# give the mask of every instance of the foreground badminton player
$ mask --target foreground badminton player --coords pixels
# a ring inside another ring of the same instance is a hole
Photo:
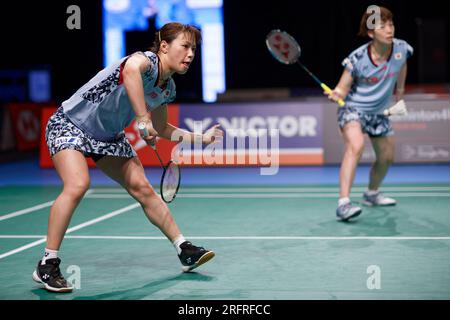
[[[340,194],[336,213],[338,220],[346,221],[360,215],[362,208],[352,203],[349,197],[357,166],[364,149],[364,134],[368,134],[376,156],[376,160],[371,169],[368,189],[363,195],[363,204],[370,206],[381,206],[396,205],[396,200],[384,196],[379,192],[379,188],[388,170],[394,159],[394,133],[389,118],[383,114],[383,110],[392,104],[392,97],[395,87],[397,101],[403,97],[407,68],[406,60],[412,55],[413,49],[407,42],[394,38],[394,25],[392,12],[383,7],[379,7],[379,23],[370,28],[370,21],[378,21],[368,13],[365,13],[361,20],[359,35],[371,38],[370,42],[353,51],[343,62],[344,70],[338,85],[331,93],[326,93],[331,100],[336,101],[340,98],[345,100],[346,105],[338,110],[338,122],[345,144],[345,151],[340,170]]]
[[[153,144],[156,136],[168,139],[175,136],[182,137],[183,141],[201,141],[205,144],[211,144],[215,138],[224,135],[217,125],[200,135],[182,130],[167,123],[167,104],[175,99],[175,83],[171,76],[175,73],[185,74],[194,58],[196,47],[201,41],[200,31],[194,27],[177,23],[167,23],[156,33],[154,42],[150,51],[135,53],[102,70],[81,88],[56,111],[49,120],[46,129],[46,139],[53,163],[63,183],[63,190],[51,207],[48,225],[47,242],[44,255],[33,273],[33,280],[43,284],[47,290],[55,292],[70,292],[73,288],[69,282],[64,279],[59,267],[61,261],[58,257],[58,251],[74,211],[89,187],[89,174],[85,157],[91,157],[102,171],[125,188],[130,195],[140,203],[150,222],[157,226],[174,245],[182,265],[182,270],[187,272],[199,266],[214,257],[214,252],[194,245],[183,237],[169,209],[151,186],[145,175],[143,167],[136,153],[126,138],[123,130],[135,119],[142,127],[144,123],[150,135],[142,138],[149,144]]]

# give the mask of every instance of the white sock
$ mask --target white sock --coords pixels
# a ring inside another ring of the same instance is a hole
[[[366,194],[370,196],[372,196],[378,193],[379,192],[377,188],[377,190],[373,190],[367,189]]]
[[[53,250],[46,248],[45,247],[45,252],[41,262],[41,265],[44,265],[47,259],[53,259],[58,257],[58,252],[57,250]]]
[[[349,197],[342,197],[344,198],[339,198],[338,202],[338,206],[341,206],[346,204],[350,202],[350,201]]]
[[[176,237],[174,241],[172,242],[176,250],[178,255],[180,254],[182,250],[181,250],[180,246],[183,242],[187,241],[181,233],[180,235]]]

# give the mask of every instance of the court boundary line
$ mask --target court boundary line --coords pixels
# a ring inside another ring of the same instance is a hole
[[[263,188],[264,187],[236,188],[216,188],[210,189],[206,188],[186,187],[176,197],[183,198],[264,198],[313,198],[317,197],[330,198],[336,198],[338,190],[336,187],[325,188],[321,187],[316,188],[298,187]],[[450,197],[450,193],[440,192],[442,193],[431,193],[431,191],[450,191],[450,187],[386,187],[382,189],[394,193],[396,197]],[[116,188],[92,188],[87,191],[83,199],[118,199],[133,198],[122,188],[118,187]],[[54,203],[56,199],[50,201],[19,210],[0,216],[0,222],[12,218],[34,212],[50,206]],[[366,191],[365,187],[353,187],[354,192]],[[248,195],[239,193],[239,194],[229,192],[255,192]],[[419,193],[405,193],[407,191],[419,191]],[[213,193],[192,193],[195,192],[209,192],[213,189]],[[405,192],[398,194],[395,192]],[[264,193],[256,193],[262,191]],[[103,192],[111,192],[109,193],[101,193]],[[227,192],[225,193],[217,193],[219,192]]]
[[[0,216],[0,221],[2,221],[19,216],[33,212],[51,206],[54,202],[56,200],[54,200],[39,204],[34,206],[19,210]]]
[[[57,200],[55,199],[50,201],[46,202],[23,209],[18,210],[4,215],[0,216],[0,221],[2,221],[19,216],[37,211],[50,206]],[[90,188],[85,194],[85,196],[87,196],[94,191]]]
[[[250,199],[255,198],[338,198],[338,193],[250,193],[246,194],[238,193],[179,193],[176,198],[246,198]],[[450,197],[450,193],[389,193],[393,196],[399,198],[422,197]],[[114,193],[112,194],[89,194],[84,198],[93,199],[122,199],[133,198],[128,194],[124,193],[122,194]],[[353,193],[350,196],[355,197],[361,196]]]
[[[210,192],[212,191],[217,193],[224,192],[269,192],[273,193],[278,192],[306,192],[310,193],[323,192],[340,192],[338,187],[288,187],[272,187],[268,188],[262,187],[233,187],[227,188],[221,187],[215,188],[217,187],[208,188],[185,186],[182,191],[191,192]],[[392,192],[409,192],[413,191],[420,192],[443,191],[450,191],[450,186],[443,186],[439,187],[383,187],[382,190]],[[125,193],[124,189],[119,187],[113,188],[92,188],[92,193]],[[356,192],[362,192],[367,190],[367,187],[353,187],[352,190]]]
[[[450,236],[184,236],[187,238],[195,240],[450,240]],[[103,236],[97,235],[69,235],[64,237],[64,239],[83,239],[114,240],[167,240],[166,236],[115,236],[107,235]],[[46,238],[46,235],[0,235],[0,239],[17,239],[40,238]]]
[[[67,228],[66,234],[79,230],[83,228],[113,217],[123,213],[134,209],[140,206],[139,202],[129,205],[120,209],[113,211],[99,217],[92,219],[68,229]],[[38,245],[42,243],[46,242],[46,235],[45,238],[38,240],[20,247],[9,251],[0,255],[0,259],[2,259],[9,256],[23,251],[30,248]]]

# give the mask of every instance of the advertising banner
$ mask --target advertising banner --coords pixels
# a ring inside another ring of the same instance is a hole
[[[224,166],[235,165],[267,165],[276,161],[281,165],[315,165],[323,163],[322,134],[322,111],[321,104],[290,102],[275,102],[271,103],[242,103],[206,105],[183,105],[180,109],[180,127],[190,131],[201,133],[218,123],[224,132],[224,138],[212,145],[205,147],[200,146],[186,147],[183,151],[182,163],[186,165],[199,165],[203,164]]]
[[[337,123],[337,104],[308,101],[297,102],[285,102],[198,104],[169,105],[168,118],[170,123],[183,129],[201,134],[217,123],[224,132],[224,137],[207,146],[199,142],[193,144],[177,143],[161,139],[157,143],[158,152],[165,162],[174,157],[182,166],[269,166],[339,164],[343,156],[344,146]],[[450,101],[442,99],[421,100],[405,99],[409,115],[391,117],[395,133],[396,149],[396,163],[450,162]],[[136,124],[132,123],[125,131],[128,139],[138,154],[144,166],[160,166],[154,153],[139,136]],[[43,111],[41,129],[41,165],[45,167],[52,166],[45,142],[44,130],[48,119],[55,109]],[[366,141],[361,163],[371,163],[376,158],[369,140],[365,135]],[[90,166],[94,164],[89,160]]]
[[[141,161],[144,166],[161,166],[153,150],[147,146],[145,142],[138,133],[137,125],[134,121],[131,125],[125,129],[125,131],[127,138],[137,153]],[[45,131],[48,120],[56,110],[56,108],[45,108],[42,110],[40,140],[40,166],[44,168],[54,167],[47,147],[45,139]],[[171,151],[176,143],[161,139],[157,143],[157,149],[159,154],[164,162],[170,161]],[[178,125],[179,111],[178,105],[170,105],[168,108],[168,121],[176,126]],[[91,158],[87,158],[89,167],[95,166],[95,162]]]
[[[323,163],[322,134],[322,110],[320,104],[301,104],[294,102],[271,103],[222,104],[210,105],[169,105],[168,120],[171,124],[193,132],[202,133],[215,124],[220,124],[225,133],[224,138],[209,146],[205,146],[200,143],[192,145],[178,144],[162,139],[158,140],[157,146],[158,152],[164,161],[174,158],[183,166],[199,166],[203,165],[220,166],[234,166],[259,165],[268,166],[272,164],[287,165],[314,165]],[[125,131],[128,139],[138,154],[144,166],[160,166],[154,153],[140,137],[134,121]],[[45,141],[45,127],[48,119],[56,109],[52,108],[43,111],[42,119],[40,163],[42,167],[51,167],[52,165]],[[88,165],[93,166],[93,161],[89,158]]]
[[[31,103],[12,103],[8,105],[8,109],[10,116],[17,149],[20,151],[24,151],[37,149],[39,146],[40,119],[41,115],[42,105]]]
[[[450,100],[408,100],[406,97],[405,101],[408,109],[408,114],[404,116],[395,116],[391,117],[392,124],[395,134],[395,163],[427,163],[450,162]],[[324,137],[325,163],[330,164],[335,164],[341,162],[344,150],[344,144],[338,128],[337,122],[336,105],[326,104],[324,107]],[[369,139],[365,134],[365,148],[360,163],[372,163],[376,158]]]

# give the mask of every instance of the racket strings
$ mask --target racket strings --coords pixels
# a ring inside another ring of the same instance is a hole
[[[180,172],[179,168],[177,164],[173,162],[171,162],[167,168],[164,174],[162,181],[161,191],[163,199],[169,202],[174,199],[178,189],[180,180]]]
[[[296,62],[299,58],[301,54],[301,49],[296,40],[288,34],[279,30],[272,30],[266,38],[266,44],[268,48],[274,57],[279,61],[285,64],[291,64]]]

